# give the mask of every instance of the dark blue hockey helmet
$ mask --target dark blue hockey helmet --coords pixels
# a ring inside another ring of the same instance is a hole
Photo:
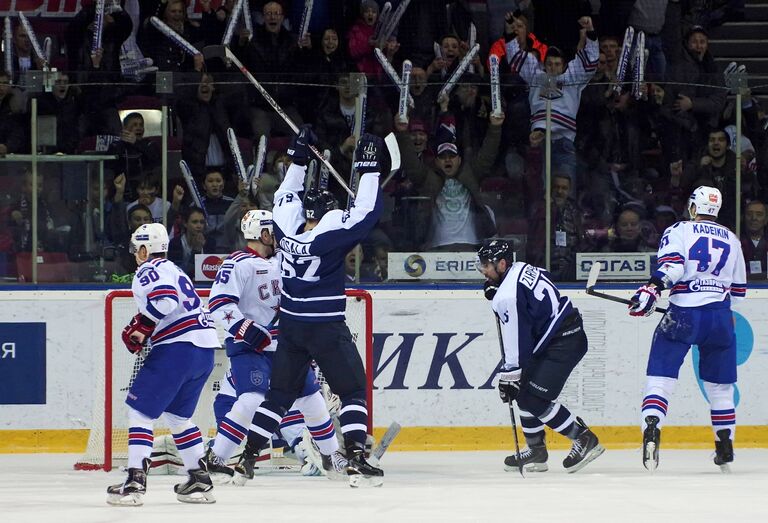
[[[320,191],[315,189],[311,189],[305,193],[303,202],[304,212],[304,216],[306,220],[319,220],[328,212],[339,208],[338,202],[332,193],[328,191]]]
[[[502,259],[506,260],[509,265],[515,262],[515,254],[513,242],[502,239],[489,239],[484,241],[477,254],[480,265],[488,263],[496,263]]]

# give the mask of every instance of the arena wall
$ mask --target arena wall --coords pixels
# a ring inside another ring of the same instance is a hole
[[[500,401],[491,381],[500,356],[496,327],[488,305],[479,291],[462,289],[416,290],[373,290],[375,371],[374,424],[379,434],[394,420],[404,427],[393,448],[402,450],[493,449],[511,448],[510,412]],[[33,290],[4,292],[0,298],[0,452],[81,452],[85,446],[92,412],[97,369],[104,346],[104,298],[108,291]],[[577,289],[566,291],[583,314],[591,350],[571,377],[560,399],[590,424],[609,447],[639,447],[639,413],[647,354],[658,316],[638,320],[628,316],[622,305],[595,298]],[[735,309],[739,370],[737,447],[768,447],[768,346],[768,289],[752,290],[747,302]],[[708,407],[694,366],[698,356],[694,349],[682,368],[678,389],[671,402],[664,446],[710,448],[712,439]],[[553,446],[566,446],[561,436],[550,437]],[[616,290],[615,294],[629,297],[630,290]]]

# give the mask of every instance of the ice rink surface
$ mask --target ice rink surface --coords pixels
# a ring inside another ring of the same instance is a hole
[[[245,487],[219,486],[214,490],[218,502],[212,505],[190,505],[177,502],[171,488],[182,476],[150,476],[144,507],[112,507],[105,504],[105,486],[123,481],[124,472],[76,472],[71,467],[77,456],[72,454],[0,455],[0,521],[4,523],[62,522],[109,522],[148,523],[241,521],[264,522],[300,521],[305,522],[448,522],[452,521],[505,522],[641,522],[645,523],[768,522],[768,450],[737,449],[732,475],[722,474],[712,461],[709,450],[662,450],[660,469],[652,476],[642,468],[639,450],[610,450],[580,472],[567,475],[560,466],[566,451],[552,451],[549,459],[550,471],[521,477],[517,472],[503,472],[503,452],[390,452],[384,457],[385,483],[382,488],[356,490],[324,478],[306,478],[294,473],[278,473],[258,477]]]

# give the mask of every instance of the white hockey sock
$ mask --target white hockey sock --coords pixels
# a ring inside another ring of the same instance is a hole
[[[713,431],[717,441],[717,430],[730,429],[730,439],[735,440],[736,419],[733,384],[717,384],[704,381],[704,387],[711,406],[711,420]]]
[[[663,426],[667,414],[669,399],[675,389],[677,382],[676,378],[653,376],[648,376],[647,379],[641,411],[641,432],[645,431],[646,427],[645,418],[648,416],[655,416],[659,418],[658,429]]]
[[[199,461],[204,455],[205,449],[203,443],[202,435],[199,428],[187,418],[183,418],[167,412],[164,415],[172,434],[175,443],[184,464],[186,470],[196,469],[200,468]]]
[[[330,455],[339,449],[339,446],[333,423],[330,417],[325,401],[319,391],[309,396],[298,398],[294,404],[303,413],[306,426],[317,445],[321,453],[325,455]]]
[[[282,419],[279,426],[279,434],[289,447],[292,447],[301,440],[305,426],[305,419],[295,402],[291,407],[291,408]],[[276,437],[273,434],[273,439]]]
[[[247,434],[250,423],[256,410],[265,397],[262,394],[253,392],[240,395],[230,410],[221,421],[214,441],[213,452],[221,459],[226,461],[233,455]]]
[[[154,439],[153,434],[153,420],[141,413],[130,407],[129,406],[128,411],[129,430],[128,433],[128,468],[142,468],[143,460],[150,457],[152,452]]]

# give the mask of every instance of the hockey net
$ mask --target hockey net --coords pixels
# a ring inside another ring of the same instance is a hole
[[[127,407],[124,402],[127,392],[144,360],[142,355],[135,356],[127,351],[123,345],[121,335],[123,329],[138,311],[130,290],[116,290],[108,293],[105,298],[105,336],[103,350],[98,350],[94,364],[95,384],[92,420],[86,451],[73,467],[78,470],[109,470],[126,464],[128,445]],[[372,399],[373,365],[372,338],[372,300],[370,294],[362,290],[347,289],[346,321],[365,366],[367,379],[367,400],[370,414],[368,432],[372,433],[373,404]],[[215,437],[216,427],[213,403],[228,365],[225,349],[215,350],[215,366],[203,391],[192,419],[200,428],[204,436]],[[154,432],[156,438],[169,433],[161,417],[155,424]],[[319,371],[319,376],[327,402],[332,394]],[[198,289],[199,294],[207,304],[209,289]],[[223,346],[224,331],[219,328],[219,336]]]

